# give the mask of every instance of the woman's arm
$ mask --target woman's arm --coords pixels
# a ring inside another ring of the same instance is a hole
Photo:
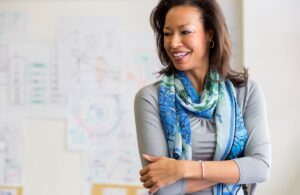
[[[239,178],[239,169],[237,165],[233,160],[221,161],[208,161],[202,162],[202,166],[201,167],[200,162],[196,161],[190,161],[184,160],[181,162],[184,171],[182,172],[183,178],[194,179],[202,179],[217,183],[222,183],[233,184],[238,182]]]
[[[204,177],[212,182],[221,183],[222,180],[228,180],[223,183],[230,183],[249,184],[262,182],[266,180],[270,172],[271,158],[271,147],[268,128],[265,99],[262,90],[257,84],[250,80],[246,86],[237,90],[239,90],[238,95],[239,104],[242,108],[245,125],[248,133],[248,139],[244,153],[244,157],[239,158],[228,161],[224,161],[224,163],[214,162],[204,162]],[[195,179],[195,182],[190,182],[187,179],[187,190],[201,188],[197,185],[203,180]],[[234,171],[234,174],[229,178],[227,174],[231,175],[230,171]],[[195,172],[189,175],[195,176]],[[226,173],[225,170],[231,170]],[[235,161],[235,165],[231,163]],[[239,179],[238,176],[237,171],[239,172]],[[238,178],[238,182],[234,180]],[[187,167],[189,166],[187,162]]]
[[[190,193],[199,192],[204,190],[217,184],[217,182],[214,182],[203,179],[186,179],[186,193]]]
[[[233,160],[223,161],[207,161],[203,162],[202,167],[200,162],[196,161],[186,160],[175,160],[170,158],[145,155],[144,154],[144,158],[151,163],[140,171],[141,176],[141,180],[146,188],[151,188],[149,192],[152,193],[156,192],[160,188],[170,184],[182,178],[187,179],[187,185],[186,192],[190,193],[200,191],[205,189],[217,183],[237,183],[239,179],[239,170],[237,164]]]
[[[134,110],[136,126],[137,137],[140,156],[141,161],[144,168],[152,164],[148,162],[143,158],[142,154],[147,154],[157,156],[161,156],[168,157],[168,150],[165,135],[161,124],[158,107],[158,91],[157,93],[158,88],[157,84],[153,84],[142,89],[138,92],[135,98],[134,106]],[[154,194],[159,195],[165,195],[169,194],[176,195],[181,195],[185,193],[185,188],[186,183],[184,179],[180,179],[174,183],[163,187]]]
[[[250,184],[264,182],[268,177],[270,172],[271,162],[271,145],[267,117],[265,98],[262,90],[256,83],[252,81],[248,81],[247,87],[240,88],[238,100],[241,102],[241,99],[245,97],[243,94],[247,94],[244,102],[243,108],[243,115],[245,124],[248,134],[248,140],[245,149],[244,153],[244,157],[233,159],[239,166],[240,174],[239,184]],[[242,106],[242,103],[238,104]],[[244,90],[245,92],[241,91]]]
[[[203,179],[186,179],[186,193],[190,193],[199,192],[213,186],[217,184],[217,182],[214,182]]]

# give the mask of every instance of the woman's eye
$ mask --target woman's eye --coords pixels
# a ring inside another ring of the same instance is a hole
[[[184,35],[186,35],[192,32],[190,31],[182,31],[183,36]]]
[[[167,37],[171,36],[171,33],[169,32],[164,32],[164,36]]]

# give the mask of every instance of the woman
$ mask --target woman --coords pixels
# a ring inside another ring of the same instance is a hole
[[[265,181],[268,176],[271,162],[271,155],[265,104],[263,93],[256,83],[248,80],[248,74],[245,68],[240,72],[233,71],[230,67],[231,45],[223,14],[215,0],[161,0],[151,14],[151,23],[155,33],[159,57],[165,68],[159,72],[163,76],[162,80],[145,87],[138,92],[135,99],[135,115],[138,141],[143,167],[140,172],[141,177],[144,187],[149,188],[149,193],[154,193],[160,195],[193,194],[201,195],[242,194],[253,193],[256,183]],[[246,184],[252,184],[251,189],[247,189]]]

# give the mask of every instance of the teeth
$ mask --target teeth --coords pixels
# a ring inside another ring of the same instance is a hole
[[[187,52],[178,52],[180,53],[175,53],[173,54],[175,58],[176,57],[181,57],[187,54]]]

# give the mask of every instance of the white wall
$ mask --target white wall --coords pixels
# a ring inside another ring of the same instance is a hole
[[[244,63],[250,67],[250,77],[260,83],[264,90],[266,98],[268,110],[268,116],[272,143],[273,157],[272,172],[270,178],[266,184],[261,185],[258,189],[259,194],[266,195],[264,194],[280,195],[284,194],[295,195],[299,193],[297,184],[300,185],[300,170],[299,166],[300,162],[300,141],[299,143],[300,132],[299,113],[300,105],[299,101],[300,97],[300,62],[299,58],[300,50],[300,1],[296,0],[263,0],[244,0]]]

